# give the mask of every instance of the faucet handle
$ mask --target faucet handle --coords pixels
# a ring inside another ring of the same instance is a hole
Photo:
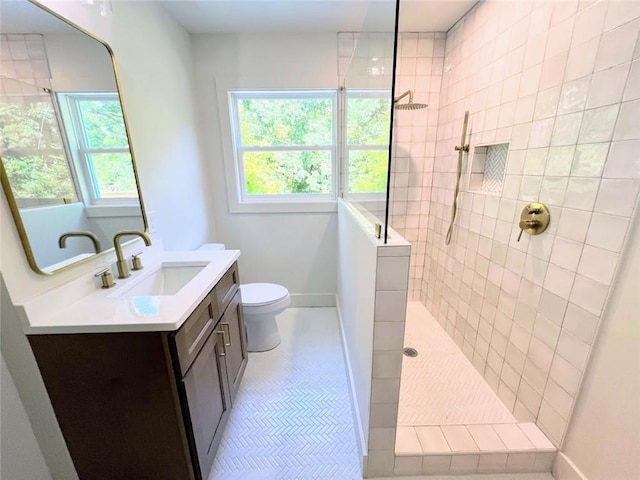
[[[109,267],[107,267],[94,275],[95,278],[100,277],[102,284],[102,289],[107,289],[113,287],[115,284],[111,270]]]
[[[139,251],[137,252],[132,254],[132,270],[136,271],[144,268],[141,261],[140,256],[143,252],[144,251]]]

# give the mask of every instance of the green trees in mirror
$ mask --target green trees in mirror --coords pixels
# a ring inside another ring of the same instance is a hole
[[[0,144],[2,148],[2,159],[15,198],[19,207],[74,202],[78,199],[70,169],[65,153],[59,126],[49,91],[23,82],[2,77],[0,81],[1,88],[0,101]],[[12,95],[8,92],[17,92],[22,93]]]

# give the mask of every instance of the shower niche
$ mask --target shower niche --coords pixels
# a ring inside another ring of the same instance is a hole
[[[509,143],[501,143],[497,144],[476,146],[473,151],[469,173],[469,191],[479,193],[484,193],[496,195],[501,195],[503,187],[509,148]]]

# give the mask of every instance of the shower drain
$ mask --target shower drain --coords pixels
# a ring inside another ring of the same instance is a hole
[[[416,349],[408,347],[409,348],[404,348],[404,355],[410,357],[415,357],[418,355],[418,351]]]

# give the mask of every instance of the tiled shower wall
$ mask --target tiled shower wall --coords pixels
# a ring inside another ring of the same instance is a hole
[[[0,71],[4,76],[25,82],[37,86],[50,88],[51,84],[51,75],[46,52],[43,36],[40,34],[0,34]]]
[[[408,90],[413,91],[413,102],[427,104],[427,109],[417,110],[394,110],[393,155],[391,165],[390,209],[390,225],[401,235],[412,244],[408,294],[409,300],[418,300],[420,296],[426,245],[430,192],[436,148],[436,137],[445,45],[446,33],[401,33],[398,39],[395,96],[399,96]],[[408,95],[399,102],[408,102]]]
[[[602,1],[509,2],[488,0],[479,4],[447,33],[430,206],[419,208],[429,215],[421,299],[520,421],[535,421],[557,446],[562,442],[619,260],[638,193],[640,181],[640,2]],[[468,176],[463,173],[458,216],[451,245],[443,243],[451,212],[457,157],[453,147],[459,143],[465,109],[470,111],[468,142],[473,156],[474,146],[508,142],[510,146],[502,194],[465,192]],[[552,221],[547,231],[538,236],[525,235],[517,242],[520,210],[530,201],[541,201],[549,207]],[[414,127],[399,130],[399,135],[412,149]]]

